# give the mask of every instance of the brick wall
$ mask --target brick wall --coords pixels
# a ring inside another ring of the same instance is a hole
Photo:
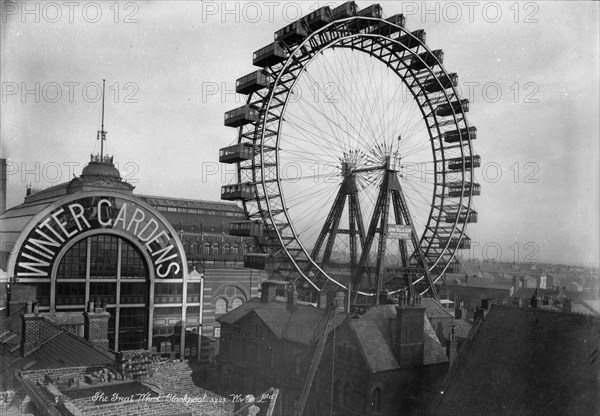
[[[106,312],[84,312],[84,334],[85,338],[101,349],[108,350],[109,346],[108,337],[108,323],[110,316],[110,314]]]

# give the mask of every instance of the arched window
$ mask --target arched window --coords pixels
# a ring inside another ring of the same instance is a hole
[[[236,244],[234,244],[231,248],[231,254],[236,255],[238,254],[239,250],[239,246]]]
[[[208,243],[204,243],[203,250],[204,255],[210,255],[211,245]]]
[[[342,384],[341,380],[336,380],[334,384],[334,402],[340,404],[342,404]]]
[[[242,299],[238,297],[237,297],[233,299],[231,305],[231,309],[234,309],[240,306],[244,303]]]
[[[212,255],[218,255],[219,253],[219,244],[217,243],[213,243],[212,248]]]
[[[343,402],[345,407],[351,407],[351,386],[349,382],[348,382],[344,385],[343,396]]]
[[[215,313],[218,314],[223,314],[227,312],[227,302],[225,299],[221,298],[220,298],[216,300],[215,305]]]
[[[223,254],[225,255],[229,255],[231,251],[231,247],[229,243],[225,243],[223,246]]]
[[[371,408],[377,411],[381,411],[381,405],[382,391],[380,387],[378,387],[373,390],[372,395]]]

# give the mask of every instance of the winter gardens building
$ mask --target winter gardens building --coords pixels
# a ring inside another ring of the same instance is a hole
[[[230,221],[243,218],[243,211],[236,204],[133,195],[133,186],[122,180],[110,157],[93,156],[81,175],[65,183],[35,193],[28,189],[24,203],[0,213],[0,267],[9,281],[2,283],[4,314],[17,310],[20,304],[31,302],[34,310],[79,335],[84,335],[84,312],[93,302],[102,304],[110,314],[108,321],[108,347],[116,351],[143,348],[164,356],[196,358],[211,361],[217,352],[219,328],[215,318],[256,296],[261,277],[258,272],[243,268],[243,254],[251,249],[252,241],[246,238],[226,235]],[[6,163],[3,159],[3,189],[6,184]]]

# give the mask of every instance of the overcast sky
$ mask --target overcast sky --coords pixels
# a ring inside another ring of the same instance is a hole
[[[108,133],[107,152],[115,157],[121,171],[139,193],[199,199],[218,200],[221,184],[230,183],[233,175],[218,164],[218,149],[235,141],[236,131],[223,126],[223,113],[243,103],[233,92],[236,79],[252,71],[252,52],[273,41],[273,31],[328,2],[230,2],[154,1],[42,2],[7,1],[2,4],[1,71],[2,82],[1,153],[9,161],[8,206],[21,203],[28,183],[39,189],[69,180],[89,162],[89,154],[98,152],[96,135],[100,122],[99,86],[103,77],[107,80],[106,127]],[[481,155],[483,168],[476,174],[483,191],[474,203],[480,222],[469,226],[468,233],[477,245],[464,257],[497,258],[499,247],[503,259],[548,261],[575,264],[598,264],[599,246],[599,8],[597,2],[468,2],[432,3],[416,2],[381,2],[386,17],[404,12],[409,30],[426,29],[428,46],[445,51],[445,68],[458,74],[461,93],[472,101],[468,120],[479,129],[475,150]],[[361,8],[371,3],[357,2]]]

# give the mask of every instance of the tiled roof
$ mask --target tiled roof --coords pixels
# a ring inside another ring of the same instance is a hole
[[[396,312],[396,304],[372,306],[365,314],[358,319],[350,319],[350,325],[361,345],[363,355],[371,371],[376,372],[396,369],[400,367],[393,353],[392,344],[392,328],[395,328]],[[424,321],[424,365],[428,365],[447,362],[445,351],[439,341],[427,317]]]
[[[599,410],[597,396],[599,389],[598,370],[598,351],[600,328],[600,318],[583,315],[530,308],[492,305],[491,310],[479,327],[474,337],[466,342],[450,371],[436,410],[437,414],[573,415],[596,415]]]
[[[372,306],[364,315],[350,317],[345,313],[336,313],[334,324],[336,328],[346,320],[361,347],[361,352],[370,371],[375,372],[392,370],[400,368],[392,350],[392,328],[395,328],[396,310],[396,305],[392,304]],[[297,329],[298,336],[292,337],[295,341],[308,345],[326,310],[310,306],[299,305],[293,312],[288,308],[286,302],[274,301],[263,304],[259,298],[255,298],[218,318],[217,321],[234,324],[250,313],[256,314],[270,329],[276,337],[283,338],[283,329],[293,327]],[[427,317],[424,326],[424,365],[448,362],[444,348],[440,343]],[[289,332],[284,338],[290,340]]]
[[[350,320],[349,324],[355,333],[361,347],[361,352],[366,362],[368,367],[371,372],[377,372],[398,369],[400,368],[394,355],[389,343],[385,341],[384,336],[377,326],[373,325],[371,321],[362,318]],[[389,335],[389,329],[387,332]]]
[[[16,336],[7,343],[2,343],[0,348],[1,356],[2,386],[10,385],[14,372],[21,370],[24,366],[29,370],[68,367],[102,365],[107,365],[113,363],[115,358],[114,353],[98,348],[88,341],[62,328],[48,320],[43,321],[55,334],[30,354],[26,357],[22,357],[20,348],[14,348],[20,346],[21,338],[21,315],[13,312],[9,317],[0,318],[0,324],[1,332],[9,331]]]
[[[326,311],[325,309],[317,308],[312,306],[298,305],[293,311],[288,307],[286,302],[276,300],[268,303],[263,303],[260,298],[253,298],[248,302],[240,306],[217,319],[218,321],[233,324],[251,312],[255,313],[269,328],[277,338],[292,340],[306,345],[310,344],[313,335],[318,326],[321,319]],[[334,327],[339,326],[347,315],[344,313],[337,313]]]

